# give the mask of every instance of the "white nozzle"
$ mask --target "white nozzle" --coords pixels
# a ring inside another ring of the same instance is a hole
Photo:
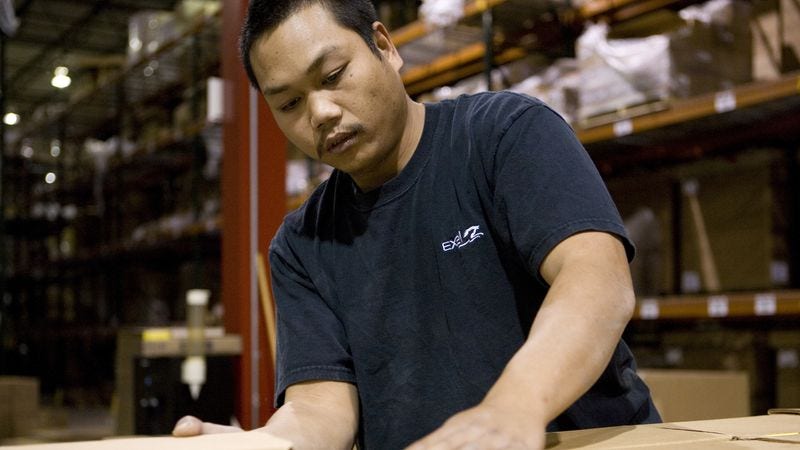
[[[191,395],[194,400],[197,400],[202,386],[206,380],[206,363],[205,358],[198,356],[190,356],[183,361],[181,375],[182,382],[189,385]]]
[[[186,300],[187,304],[192,305],[199,305],[203,306],[207,305],[210,295],[210,291],[206,289],[192,289],[187,291]]]

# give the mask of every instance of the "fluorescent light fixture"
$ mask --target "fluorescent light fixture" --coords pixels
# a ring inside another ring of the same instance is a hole
[[[20,116],[17,114],[13,112],[7,112],[4,116],[3,121],[6,125],[11,126],[18,124],[20,120]]]
[[[68,74],[69,72],[68,68],[62,66],[58,66],[54,71],[54,75],[51,81],[51,85],[57,88],[62,89],[67,88],[71,83],[71,79]]]

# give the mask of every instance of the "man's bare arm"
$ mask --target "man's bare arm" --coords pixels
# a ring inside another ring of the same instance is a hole
[[[272,416],[264,427],[256,429],[287,440],[293,443],[293,450],[318,449],[339,449],[352,450],[358,428],[359,406],[357,391],[354,385],[345,382],[327,381],[309,381],[290,386],[286,392],[286,401]],[[177,423],[173,434],[177,436],[190,436],[200,434],[242,431],[240,428],[203,422],[193,417],[185,417]]]
[[[349,383],[333,381],[310,381],[290,386],[286,392],[286,401],[269,420],[262,430],[293,442],[293,450],[316,449],[335,449],[352,450],[358,428],[359,414],[359,402],[356,387]]]
[[[590,388],[606,367],[626,325],[632,315],[635,303],[628,264],[623,245],[617,238],[607,233],[585,232],[569,237],[554,248],[540,267],[540,273],[551,286],[534,322],[527,340],[513,357],[496,383],[478,406],[456,415],[435,432],[413,446],[414,450],[459,448],[469,442],[478,448],[543,448],[545,426]]]

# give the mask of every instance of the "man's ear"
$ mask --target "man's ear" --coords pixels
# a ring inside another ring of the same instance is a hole
[[[403,65],[403,61],[393,42],[389,33],[385,26],[381,22],[377,21],[372,24],[373,32],[373,38],[376,46],[382,57],[389,61],[398,72]]]

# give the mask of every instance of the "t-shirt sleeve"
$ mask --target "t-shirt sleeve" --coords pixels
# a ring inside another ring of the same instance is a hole
[[[618,236],[624,244],[629,260],[633,258],[634,248],[627,236],[619,214],[594,164],[573,131],[560,116],[544,105],[536,103],[526,109],[508,123],[501,133],[495,156],[495,203],[503,224],[521,259],[527,262],[529,270],[544,285],[539,269],[545,257],[559,243],[571,235],[584,231],[604,231]]]
[[[300,382],[314,380],[343,381],[355,384],[353,365],[343,325],[318,292],[294,249],[290,245],[283,227],[273,240],[270,249],[270,260],[273,292],[276,304],[276,326],[277,340],[275,406],[283,404],[285,391],[289,386]]]

